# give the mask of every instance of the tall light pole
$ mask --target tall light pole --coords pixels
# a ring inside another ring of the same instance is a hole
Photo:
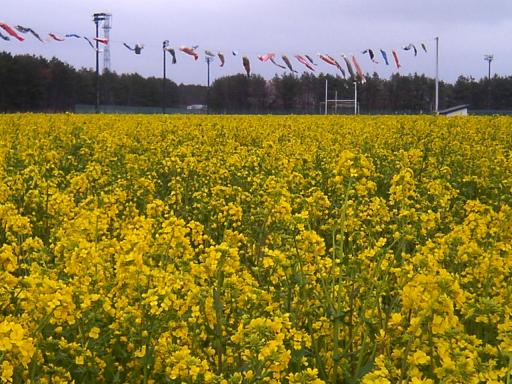
[[[210,85],[210,63],[214,61],[214,57],[208,56],[206,56],[205,60],[207,64],[207,86],[209,89]]]
[[[488,88],[488,107],[491,108],[491,64],[494,58],[494,55],[492,54],[486,54],[488,55],[484,55],[484,60],[488,62],[488,81],[489,79]]]
[[[166,60],[166,55],[165,57],[166,49],[169,44],[169,40],[164,40],[162,45],[163,53],[163,71],[162,92],[162,113],[165,114],[166,112]]]
[[[491,63],[494,59],[494,55],[490,54],[486,54],[488,55],[484,55],[484,60],[487,61],[488,61],[488,78],[490,81],[491,77]]]

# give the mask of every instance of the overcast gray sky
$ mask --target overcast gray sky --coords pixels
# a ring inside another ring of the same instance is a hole
[[[84,1],[58,0],[14,0],[4,3],[0,12],[0,20],[13,26],[17,24],[32,28],[42,34],[53,32],[60,34],[73,33],[94,37],[93,12],[106,11],[113,14],[113,27],[111,33],[112,70],[121,73],[137,72],[145,76],[162,76],[162,40],[169,39],[176,48],[182,45],[199,45],[199,54],[206,49],[225,52],[227,62],[223,69],[215,62],[211,67],[211,78],[243,72],[241,56],[233,57],[229,52],[236,50],[250,57],[253,72],[268,78],[283,71],[269,63],[259,62],[255,56],[269,52],[292,55],[299,53],[327,53],[341,60],[341,53],[356,54],[365,72],[376,72],[383,78],[396,71],[393,65],[375,64],[360,52],[367,48],[399,49],[402,66],[399,72],[405,74],[417,72],[435,76],[434,36],[440,37],[440,78],[452,82],[460,75],[472,76],[478,79],[487,75],[487,64],[482,57],[489,52],[495,55],[491,71],[500,75],[512,75],[512,0],[296,0],[193,0],[179,1],[149,0],[88,0]],[[94,67],[94,52],[85,41],[71,40],[60,43],[56,42],[41,43],[27,35],[24,43],[0,40],[0,49],[13,53],[30,53],[50,58],[54,56],[77,67]],[[168,65],[168,77],[179,83],[206,84],[206,66],[203,56],[196,62],[190,57],[178,52],[178,65]],[[422,42],[428,46],[427,55],[420,50],[417,57],[400,49],[405,44]],[[121,42],[146,44],[142,55],[136,55],[125,48]],[[320,63],[318,71],[336,74],[336,68]],[[301,71],[305,68],[293,59],[294,68]]]

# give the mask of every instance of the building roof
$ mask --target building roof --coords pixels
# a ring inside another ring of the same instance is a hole
[[[469,106],[469,104],[462,104],[464,105],[460,105],[441,110],[437,113],[442,114],[447,114],[455,112],[460,110],[467,109]]]

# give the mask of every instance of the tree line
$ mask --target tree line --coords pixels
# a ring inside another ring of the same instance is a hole
[[[56,112],[73,111],[76,104],[84,104],[93,105],[96,101],[96,75],[94,70],[83,68],[77,69],[55,58],[49,59],[28,55],[13,55],[0,51],[0,112]],[[105,72],[100,77],[100,100],[102,104],[114,105],[147,107],[162,106],[163,102],[162,91],[162,79],[154,77],[143,77],[138,74],[117,74],[113,72]],[[165,97],[165,107],[183,106],[206,101],[206,87],[194,85],[177,84],[167,79]]]
[[[317,74],[305,73],[301,76],[290,74],[277,75],[269,81],[258,75],[246,76],[241,74],[222,77],[215,80],[209,89],[205,86],[177,84],[169,79],[165,85],[165,107],[183,108],[191,104],[208,104],[210,112],[221,113],[321,113],[325,96],[325,80],[328,84],[328,99],[354,99],[354,85],[351,80],[328,74]],[[1,51],[0,56],[0,112],[34,111],[47,112],[73,111],[76,104],[94,104],[96,99],[96,79],[94,70],[83,68],[77,69],[55,58],[51,59],[27,55],[12,55]],[[382,79],[375,73],[368,76],[365,83],[357,85],[360,113],[431,113],[434,108],[434,79],[418,74],[403,75],[395,74],[388,79]],[[440,108],[469,103],[472,110],[512,110],[512,76],[505,77],[497,76],[477,80],[473,78],[460,76],[454,84],[440,82]],[[118,74],[114,72],[106,72],[100,76],[100,100],[102,104],[125,106],[163,106],[163,85],[161,77],[143,77],[137,74]]]

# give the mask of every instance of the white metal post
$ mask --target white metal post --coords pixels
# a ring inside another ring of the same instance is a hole
[[[328,95],[328,81],[326,78],[325,83],[325,110],[324,114],[327,115],[327,111]]]
[[[354,111],[354,115],[356,115],[358,114],[357,107],[358,102],[357,85],[357,81],[354,81]]]
[[[435,87],[435,114],[438,114],[439,110],[439,37],[435,37],[436,45],[436,68]]]

